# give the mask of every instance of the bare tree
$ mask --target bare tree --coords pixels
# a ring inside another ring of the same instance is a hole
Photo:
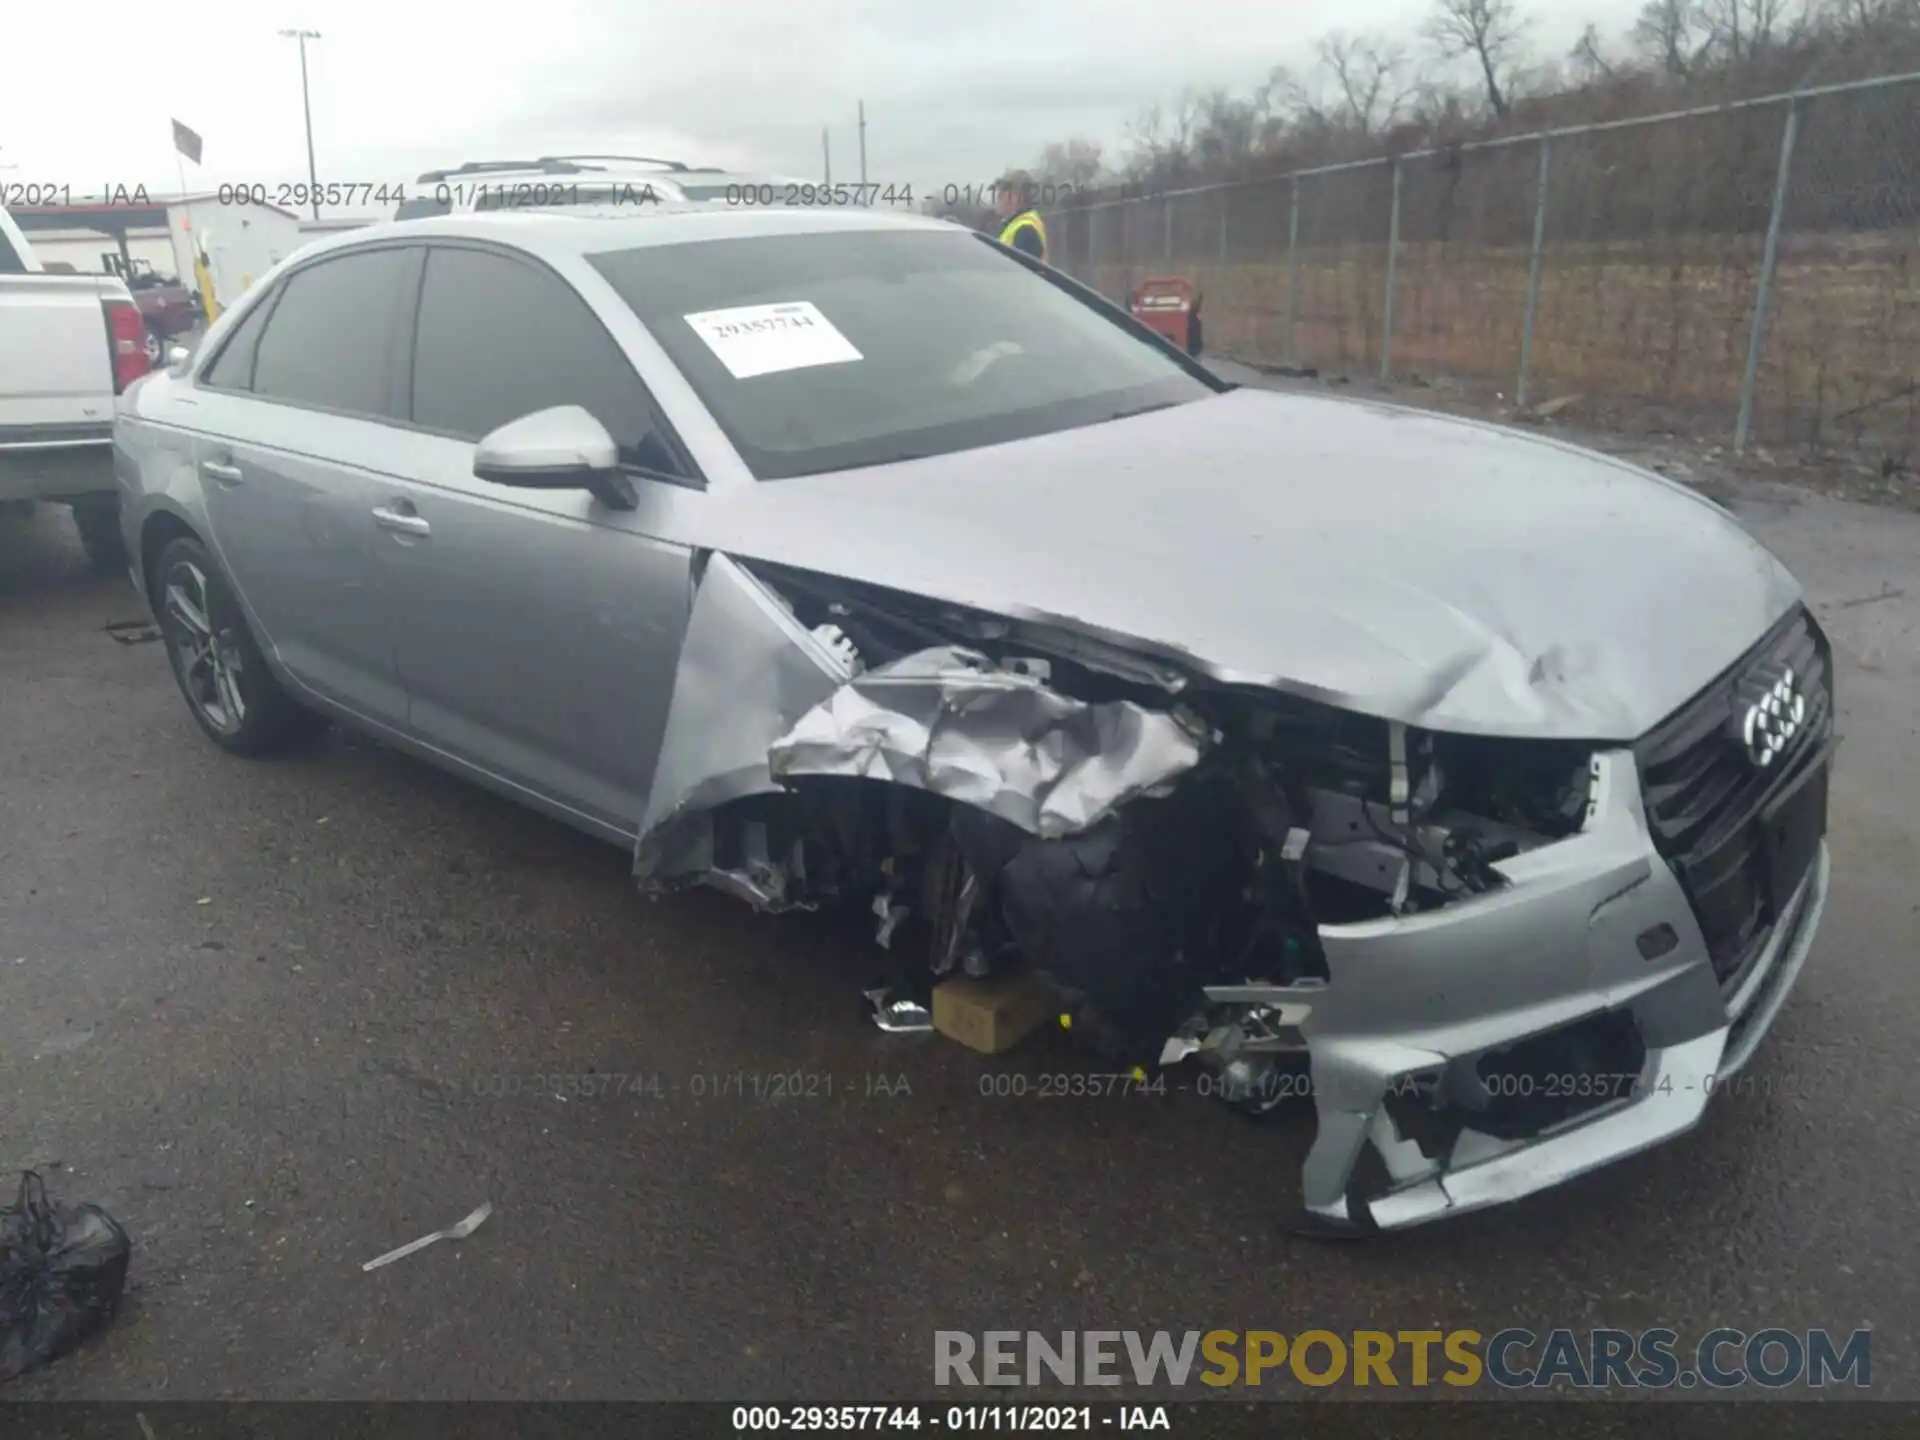
[[[1270,128],[1289,129],[1321,113],[1321,108],[1311,88],[1302,77],[1286,66],[1276,66],[1254,92],[1255,107]]]
[[[1584,85],[1616,78],[1619,68],[1608,55],[1606,45],[1594,23],[1589,22],[1567,56],[1567,65],[1575,84]]]
[[[1140,111],[1125,124],[1128,148],[1124,166],[1125,172],[1130,179],[1144,182],[1160,174],[1169,145],[1163,107],[1157,102]]]
[[[1063,142],[1054,142],[1047,145],[1035,169],[1038,177],[1044,181],[1084,189],[1097,185],[1106,174],[1101,145],[1097,141],[1075,136]]]
[[[1523,54],[1527,20],[1519,14],[1514,0],[1437,0],[1427,26],[1427,35],[1444,59],[1470,62],[1478,69],[1488,105],[1496,118],[1504,119],[1511,111],[1512,70]]]
[[[1130,147],[1123,166],[1124,174],[1137,184],[1156,185],[1177,181],[1189,173],[1193,164],[1196,137],[1202,124],[1205,102],[1198,93],[1189,88],[1180,95],[1170,111],[1157,103],[1138,113],[1126,126]]]
[[[1223,89],[1217,88],[1199,98],[1191,148],[1193,159],[1207,174],[1222,174],[1244,165],[1253,157],[1259,147],[1261,129],[1258,108],[1253,100],[1233,97]]]
[[[1254,93],[1251,114],[1255,153],[1289,152],[1292,163],[1307,163],[1352,151],[1357,143],[1376,139],[1409,118],[1427,85],[1403,46],[1382,35],[1355,35],[1335,31],[1316,42],[1316,63],[1305,75],[1283,66],[1274,68]]]
[[[1472,127],[1472,119],[1458,89],[1435,81],[1422,85],[1411,107],[1409,123],[1395,128],[1402,132],[1416,132],[1428,138],[1429,143],[1450,143],[1463,139]]]
[[[1158,188],[1207,179],[1300,167],[1422,146],[1444,148],[1486,133],[1488,119],[1506,119],[1522,95],[1552,100],[1541,108],[1541,124],[1572,123],[1665,87],[1731,79],[1735,89],[1788,88],[1823,68],[1844,76],[1920,67],[1920,0],[1634,0],[1639,10],[1629,33],[1615,37],[1590,24],[1560,57],[1529,57],[1527,0],[1424,0],[1428,7],[1418,65],[1391,34],[1334,31],[1313,42],[1309,65],[1276,68],[1248,95],[1193,89],[1136,114],[1118,157],[1125,180]],[[1098,146],[1082,138],[1048,146],[1036,169],[1047,178],[1088,185],[1115,178]],[[1875,157],[1836,153],[1822,160],[1870,170]]]
[[[1715,32],[1706,22],[1698,0],[1646,0],[1631,32],[1631,39],[1640,54],[1672,78],[1683,82],[1692,81],[1708,60],[1716,42]]]
[[[1177,100],[1172,114],[1169,138],[1169,153],[1178,168],[1183,168],[1193,155],[1195,137],[1201,122],[1204,104],[1202,95],[1190,86],[1182,90]]]
[[[1266,155],[1289,153],[1296,157],[1301,142],[1326,134],[1332,129],[1332,120],[1314,86],[1286,66],[1276,66],[1253,91],[1252,102],[1258,153]]]
[[[1787,18],[1789,0],[1696,0],[1696,10],[1700,21],[1727,62],[1736,66],[1743,65],[1774,45]]]
[[[1920,0],[1819,0],[1812,8],[1812,18],[1819,27],[1829,32],[1851,37],[1855,36],[1872,41],[1920,28]]]
[[[1381,35],[1355,35],[1337,31],[1322,38],[1316,46],[1317,59],[1333,90],[1338,121],[1363,135],[1372,135],[1398,122],[1417,90],[1418,80],[1413,74],[1405,47]]]

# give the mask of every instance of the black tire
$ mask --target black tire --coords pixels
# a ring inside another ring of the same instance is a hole
[[[1201,356],[1203,347],[1202,326],[1200,315],[1196,312],[1190,324],[1188,342],[1188,353],[1191,358],[1197,358]]]
[[[1075,1036],[1116,1067],[1156,1066],[1165,1038],[1196,1008],[1205,976],[1183,957],[1210,954],[1215,939],[1211,928],[1233,908],[1239,872],[1229,828],[1199,829],[1183,809],[1174,819],[1122,810],[1091,828],[1056,840],[1025,841],[999,874],[996,888],[1001,916],[1019,949],[1060,993]]]
[[[163,547],[148,578],[151,599],[173,673],[195,721],[214,743],[232,754],[249,757],[277,753],[311,740],[327,726],[324,718],[294,702],[270,671],[228,584],[207,549],[196,539],[181,536]]]
[[[119,504],[116,496],[85,496],[70,503],[73,520],[83,548],[91,565],[98,571],[107,572],[127,569],[128,558],[120,528]]]

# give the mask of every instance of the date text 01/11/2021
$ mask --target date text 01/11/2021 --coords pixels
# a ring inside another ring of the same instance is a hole
[[[1172,1427],[1165,1405],[1120,1405],[1109,1407],[1007,1404],[938,1407],[871,1405],[829,1406],[735,1406],[731,1414],[732,1429],[737,1433],[768,1432],[848,1432],[894,1433],[928,1428],[958,1433],[1091,1433],[1097,1430],[1128,1431],[1169,1431]]]
[[[946,184],[941,193],[942,202],[949,205],[993,206],[1010,201],[1019,208],[1049,208],[1057,204],[1068,204],[1091,195],[1091,188],[1066,182],[1035,181],[1027,182],[992,181],[981,183]]]

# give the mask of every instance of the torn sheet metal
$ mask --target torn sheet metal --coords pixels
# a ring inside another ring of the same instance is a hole
[[[806,876],[804,844],[795,838],[784,857],[772,855],[767,824],[758,820],[741,823],[738,863],[725,869],[714,864],[712,825],[702,816],[702,824],[688,824],[688,831],[700,831],[683,853],[686,859],[698,862],[699,876],[709,886],[734,896],[761,910],[769,912],[817,908],[812,902],[796,899],[793,892],[804,885]]]
[[[692,608],[659,757],[636,848],[635,873],[644,883],[703,877],[766,908],[780,908],[782,887],[775,870],[763,866],[757,874],[714,873],[711,810],[731,800],[781,789],[768,770],[768,747],[800,717],[853,675],[850,647],[826,644],[800,623],[780,598],[735,561],[717,552],[707,561]]]
[[[772,743],[768,756],[771,776],[831,775],[880,780],[921,788],[985,810],[1045,839],[1082,831],[1131,799],[1157,790],[1198,764],[1210,737],[1204,724],[1188,714],[1153,710],[1127,700],[1092,704],[1059,694],[1034,675],[998,669],[980,652],[940,646],[911,654],[848,680]]]
[[[888,1033],[931,1033],[934,1028],[930,1008],[898,987],[882,986],[863,991],[874,1025]]]

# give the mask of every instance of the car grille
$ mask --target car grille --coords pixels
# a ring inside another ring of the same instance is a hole
[[[1673,867],[1693,907],[1717,975],[1726,986],[1736,985],[1765,943],[1775,918],[1767,894],[1756,816],[1771,793],[1817,754],[1832,728],[1831,650],[1806,610],[1798,608],[1751,651],[1639,742],[1635,749],[1649,823],[1657,848]],[[1754,668],[1790,667],[1807,702],[1805,718],[1787,750],[1763,770],[1751,763],[1733,729],[1734,710],[1749,703],[1741,685]]]

